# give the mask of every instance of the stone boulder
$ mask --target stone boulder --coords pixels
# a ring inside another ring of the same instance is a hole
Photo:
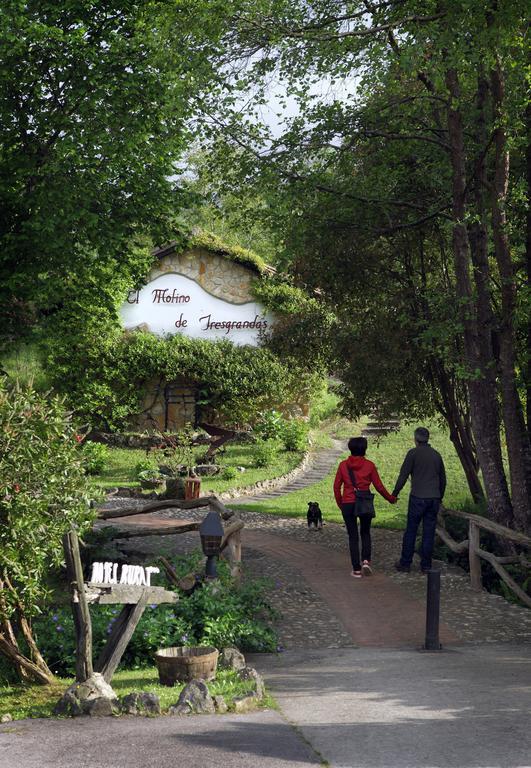
[[[214,476],[220,472],[220,466],[215,464],[199,464],[194,467],[194,471],[196,475],[200,476]]]
[[[220,714],[224,714],[228,711],[228,707],[223,695],[215,695],[213,698],[216,712]]]
[[[68,688],[54,708],[54,714],[61,716],[76,716],[84,714],[95,716],[113,715],[119,713],[119,704],[118,699],[113,689],[104,679],[100,673],[94,673],[85,682],[76,682]]]
[[[255,691],[257,696],[260,700],[264,698],[265,692],[265,687],[263,679],[256,669],[246,666],[238,671],[238,676],[241,680],[248,681],[254,681]]]
[[[203,680],[197,679],[189,682],[182,690],[177,703],[169,708],[169,713],[173,715],[202,714],[213,714],[215,711],[215,705],[211,695],[206,684]]]
[[[218,666],[223,669],[228,669],[239,670],[244,668],[246,664],[244,655],[235,647],[226,647],[221,652],[218,661]]]
[[[240,713],[244,713],[249,712],[255,710],[258,706],[260,700],[258,696],[255,692],[252,692],[235,697],[233,701],[234,707],[235,712]]]
[[[153,716],[161,714],[160,698],[154,694],[146,692],[134,692],[123,697],[120,702],[121,713],[135,715],[142,715]]]

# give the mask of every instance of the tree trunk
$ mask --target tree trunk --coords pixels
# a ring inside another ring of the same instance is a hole
[[[457,302],[462,322],[465,356],[469,376],[467,383],[470,400],[472,426],[476,443],[479,462],[484,480],[489,512],[492,518],[504,525],[510,525],[513,520],[512,508],[503,465],[500,438],[500,429],[496,389],[493,385],[491,371],[492,361],[482,359],[477,332],[477,315],[473,300],[470,278],[470,253],[466,223],[466,178],[463,128],[459,104],[460,94],[457,72],[453,67],[446,71],[446,83],[449,95],[447,114],[452,172],[452,200],[453,228],[452,239],[456,279]]]
[[[527,134],[526,157],[527,199],[526,242],[527,291],[531,297],[531,101],[527,106],[525,115]],[[530,312],[527,328],[527,362],[524,361],[525,378],[526,386],[526,415],[528,439],[531,441],[531,314]]]
[[[503,125],[504,95],[504,80],[499,61],[491,73],[491,87],[493,99],[495,129],[494,133],[495,161],[494,182],[492,188],[492,224],[495,254],[501,281],[500,374],[503,412],[511,481],[511,491],[515,522],[518,528],[525,532],[531,525],[530,499],[531,495],[531,449],[525,423],[523,409],[517,386],[514,320],[516,309],[516,284],[507,231],[506,202],[509,178],[509,157],[506,132]]]
[[[51,672],[46,673],[36,664],[21,653],[17,645],[13,645],[5,635],[0,632],[0,653],[17,669],[23,670],[23,679],[33,681],[40,684],[45,685],[54,683],[55,679]]]

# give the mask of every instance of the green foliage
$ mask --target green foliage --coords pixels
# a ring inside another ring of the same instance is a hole
[[[271,409],[262,413],[259,420],[252,431],[259,437],[261,441],[272,441],[281,442],[286,451],[295,451],[304,452],[308,446],[309,424],[302,419],[292,418],[287,418],[275,409]],[[265,450],[261,445],[260,450]]]
[[[308,449],[309,424],[302,419],[291,419],[286,421],[282,438],[284,447],[288,451],[298,451],[302,452]]]
[[[246,651],[276,651],[277,638],[270,624],[275,615],[266,598],[266,582],[246,579],[240,586],[235,584],[225,563],[221,562],[218,569],[220,576],[218,580],[205,582],[189,596],[181,594],[175,606],[151,606],[147,608],[133,635],[121,662],[121,669],[143,668],[152,664],[154,654],[158,648],[185,645],[214,645],[219,648],[234,644]],[[69,607],[52,608],[34,621],[34,627],[40,648],[51,669],[58,675],[72,675],[75,671],[75,635],[72,614]],[[104,646],[121,609],[117,606],[92,606],[91,611],[93,633],[94,655],[98,654]],[[175,559],[174,566],[178,575],[183,576],[193,570],[202,570],[203,560],[200,552]]]
[[[276,440],[259,440],[254,445],[252,451],[254,466],[258,468],[264,468],[269,466],[273,462],[276,455],[280,449],[280,443]]]
[[[8,577],[12,587],[3,593],[8,618],[16,601],[30,617],[38,612],[47,593],[46,578],[50,570],[60,565],[63,555],[62,534],[75,527],[81,535],[89,529],[95,514],[89,507],[89,493],[80,441],[70,417],[65,411],[62,400],[16,386],[10,389],[0,381],[0,578]]]
[[[213,342],[185,337],[179,334],[166,338],[143,332],[123,334],[112,326],[100,327],[96,336],[91,333],[92,322],[89,317],[74,345],[70,335],[55,335],[50,356],[50,369],[56,388],[65,393],[82,418],[97,426],[116,429],[126,425],[132,416],[140,412],[144,387],[156,377],[171,381],[183,377],[196,384],[200,394],[201,417],[206,421],[221,419],[228,425],[241,426],[254,423],[262,409],[289,402],[296,403],[309,399],[319,377],[310,373],[306,374],[295,365],[285,365],[271,352],[265,349],[234,345],[226,340]]]
[[[23,6],[15,0],[4,0],[0,10],[0,44],[4,60],[0,75],[0,121],[4,129],[0,143],[0,203],[3,213],[0,229],[0,297],[3,339],[19,334],[21,322],[31,311],[56,308],[77,289],[77,277],[93,270],[120,268],[123,256],[136,233],[147,232],[160,243],[171,236],[176,212],[183,204],[183,194],[175,185],[176,165],[190,141],[190,118],[198,94],[207,86],[211,94],[221,82],[215,75],[223,51],[219,41],[225,27],[228,10],[200,0],[172,3],[156,0],[149,3],[109,3],[88,5],[82,0],[60,3],[50,0]],[[106,284],[92,282],[103,290]]]
[[[105,468],[110,457],[110,449],[105,445],[98,443],[87,441],[82,444],[82,454],[86,472],[90,475],[100,475]]]
[[[135,463],[134,470],[135,476],[137,479],[141,479],[141,476],[153,476],[158,473],[158,467],[157,463],[152,456],[148,457],[146,456]]]
[[[232,466],[225,466],[221,472],[221,476],[223,480],[232,480],[237,477],[238,473],[237,469]]]
[[[220,255],[244,266],[249,267],[261,274],[266,270],[266,265],[263,259],[259,255],[248,249],[226,243],[218,236],[209,232],[201,231],[203,232],[196,232],[187,238],[183,244],[183,248],[204,248]]]

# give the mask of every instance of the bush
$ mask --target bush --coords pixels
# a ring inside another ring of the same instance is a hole
[[[83,453],[80,447],[81,437],[77,433],[60,399],[55,397],[49,398],[30,389],[8,388],[0,380],[0,520],[0,572],[8,575],[22,605],[29,615],[35,614],[46,594],[45,577],[52,567],[59,566],[63,558],[62,535],[75,526],[81,535],[90,527],[95,514],[89,507],[89,482],[85,474]]]
[[[159,474],[158,466],[155,460],[147,457],[140,460],[136,463],[134,470],[136,480],[140,480],[142,476],[146,476],[143,473],[150,472],[153,474]]]
[[[237,476],[238,472],[236,468],[232,466],[225,466],[222,471],[221,476],[222,480],[231,480],[235,478]]]
[[[306,422],[302,419],[293,418],[289,419],[284,416],[278,411],[272,409],[261,414],[260,419],[255,426],[253,432],[257,436],[263,441],[277,441],[282,443],[285,450],[292,451],[305,451],[307,447],[309,428]],[[263,464],[258,466],[267,466]]]
[[[254,466],[258,468],[268,467],[274,460],[280,448],[279,442],[272,440],[267,440],[265,441],[259,441],[254,445],[251,453]]]
[[[284,448],[288,451],[303,451],[307,450],[308,444],[309,426],[303,419],[291,419],[285,423],[283,439]]]
[[[28,656],[19,656],[15,636],[20,631],[19,646],[31,648],[33,641],[30,619],[40,611],[49,593],[47,583],[50,572],[59,567],[63,559],[62,536],[73,527],[81,534],[89,529],[95,516],[89,505],[89,481],[85,471],[85,463],[80,444],[82,438],[76,431],[61,401],[18,386],[10,388],[0,381],[0,568],[1,582],[0,617],[5,643],[1,650],[12,662],[20,676],[25,675],[42,683],[51,681],[51,673],[32,650],[31,655],[35,664],[30,665]]]
[[[88,441],[82,445],[82,453],[84,462],[85,470],[89,475],[98,475],[104,470],[110,458],[110,449],[105,445]]]
[[[153,606],[147,609],[137,627],[122,659],[121,668],[140,668],[153,665],[153,656],[158,648],[185,645],[214,645],[219,648],[234,644],[245,651],[275,651],[277,646],[277,637],[269,622],[275,615],[264,594],[266,582],[246,579],[241,586],[236,585],[230,576],[227,564],[221,562],[218,568],[220,579],[206,582],[189,596],[181,595],[178,604],[170,606]],[[71,610],[62,606],[35,620],[35,629],[41,650],[53,671],[62,675],[72,675],[75,671],[75,635]],[[119,606],[92,606],[94,656],[101,651],[120,612]],[[178,558],[172,563],[178,575],[182,576],[192,571],[202,569],[203,558],[200,552]]]
[[[282,414],[276,410],[272,409],[261,413],[258,421],[254,427],[253,431],[255,435],[264,441],[271,440],[280,440],[284,437],[286,420]]]

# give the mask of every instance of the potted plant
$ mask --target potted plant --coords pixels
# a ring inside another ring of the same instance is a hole
[[[161,487],[164,483],[164,477],[158,470],[150,469],[139,471],[138,475],[138,479],[142,488],[145,489],[156,489]]]
[[[172,498],[183,498],[187,499],[200,497],[200,481],[194,474],[194,434],[192,426],[188,424],[184,429],[174,435],[164,437],[164,441],[156,451],[160,472],[166,477],[166,496]]]

